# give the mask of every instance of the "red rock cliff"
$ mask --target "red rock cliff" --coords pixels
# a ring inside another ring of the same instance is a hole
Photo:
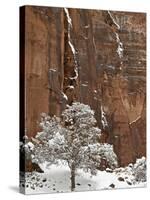
[[[108,142],[114,144],[115,153],[117,153],[120,165],[124,166],[131,162],[134,162],[136,158],[146,155],[146,15],[142,13],[137,13],[104,11],[80,9],[70,9],[26,6],[25,11],[26,16],[25,21],[25,47],[26,103],[26,125],[27,135],[30,137],[34,136],[38,130],[38,122],[40,119],[40,113],[45,112],[51,115],[60,115],[61,111],[65,108],[66,104],[70,104],[74,101],[79,101],[90,105],[95,112],[95,115],[98,122],[98,126],[102,129],[102,142]]]

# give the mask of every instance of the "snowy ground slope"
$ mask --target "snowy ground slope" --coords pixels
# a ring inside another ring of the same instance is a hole
[[[31,174],[32,173],[26,173],[26,185],[25,183],[26,190],[26,194],[50,193],[63,192],[70,192],[70,173],[69,169],[65,166],[61,166],[51,165],[50,169],[49,170],[45,170],[45,173],[39,173],[35,172]],[[104,189],[121,188],[141,187],[145,187],[146,183],[135,184],[133,185],[131,179],[132,181],[132,177],[125,175],[120,177],[124,177],[120,182],[118,179],[120,176],[120,173],[119,175],[114,172],[98,171],[97,175],[93,177],[90,173],[86,173],[81,170],[77,170],[76,181],[76,187],[75,191],[79,191],[100,190]]]

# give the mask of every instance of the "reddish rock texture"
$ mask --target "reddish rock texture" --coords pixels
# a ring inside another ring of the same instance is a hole
[[[63,8],[54,8],[25,6],[25,53],[26,113],[26,127],[28,137],[36,136],[35,135],[39,128],[37,123],[40,119],[40,113],[45,112],[51,115],[60,115],[61,111],[65,108],[66,104],[70,104],[74,101],[79,101],[90,105],[95,112],[95,115],[98,122],[98,126],[102,129],[102,142],[108,142],[114,145],[115,152],[117,153],[120,165],[124,166],[131,162],[133,162],[139,157],[146,155],[146,15],[143,13],[113,12],[93,10],[77,9],[68,9],[69,16],[71,20],[72,26],[69,25],[67,14]],[[102,124],[102,110],[109,125],[104,127]],[[123,46],[123,54],[121,57],[117,51],[119,44]],[[74,55],[69,43],[69,39],[76,52]]]

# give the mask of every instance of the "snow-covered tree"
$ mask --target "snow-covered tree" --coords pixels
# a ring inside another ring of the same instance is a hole
[[[51,117],[44,113],[42,113],[41,116],[40,129],[41,127],[42,131],[37,133],[36,138],[34,139],[32,139],[35,145],[33,157],[33,162],[38,163],[42,163],[45,161],[52,163],[56,163],[57,162],[56,157],[56,151],[57,143],[61,144],[61,142],[57,140],[60,134],[59,135],[60,131],[62,133],[64,129],[61,125],[60,120],[61,119],[55,116]],[[61,135],[60,138],[61,140]],[[63,138],[63,135],[62,136]]]
[[[72,104],[72,106],[68,106],[67,109],[62,112],[61,118],[54,117],[50,117],[46,115],[42,115],[42,119],[40,125],[42,128],[42,132],[38,133],[36,137],[38,141],[35,146],[34,161],[38,162],[42,162],[47,161],[51,163],[57,163],[58,160],[62,160],[67,163],[71,173],[71,190],[73,191],[75,188],[75,176],[77,168],[81,168],[87,171],[89,170],[92,174],[95,174],[97,169],[100,165],[101,159],[106,159],[109,164],[109,166],[113,168],[117,166],[117,156],[113,151],[113,147],[108,144],[100,144],[99,139],[101,134],[101,130],[96,126],[96,120],[94,117],[94,111],[87,105],[77,102]]]
[[[146,166],[146,159],[145,157],[141,157],[141,158],[136,159],[136,162],[135,163],[131,163],[127,166],[123,168],[124,167],[116,168],[114,171],[116,174],[118,176],[126,180],[127,180],[128,184],[133,185],[134,185],[138,184],[142,182],[146,182],[147,177],[146,176],[146,171],[147,173]]]
[[[29,139],[26,135],[25,135],[22,141],[20,141],[20,152],[22,157],[23,155],[26,159],[27,160],[31,160],[32,159],[32,155],[34,151],[34,145]]]
[[[138,182],[146,182],[146,158],[144,157],[141,158],[136,160],[136,162],[133,167],[133,174],[135,178],[135,181]]]

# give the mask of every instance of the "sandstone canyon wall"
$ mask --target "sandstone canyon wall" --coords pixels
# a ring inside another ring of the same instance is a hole
[[[107,142],[113,144],[115,152],[117,153],[120,165],[124,166],[131,162],[135,162],[136,158],[146,155],[146,15],[143,13],[121,12],[93,10],[53,8],[32,6],[26,6],[25,10],[25,96],[26,106],[25,110],[26,132],[29,137],[33,137],[39,129],[38,124],[42,111],[51,115],[60,115],[61,111],[65,109],[66,105],[76,101],[82,102],[91,106],[94,111],[99,126],[102,130],[101,142]]]

